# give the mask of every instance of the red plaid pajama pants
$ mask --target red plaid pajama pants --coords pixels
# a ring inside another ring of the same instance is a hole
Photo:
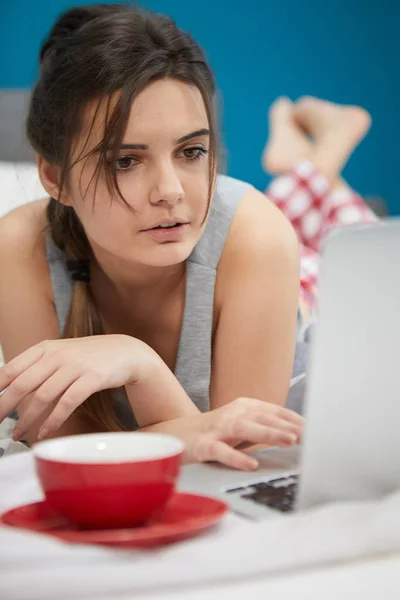
[[[318,279],[320,267],[320,257],[319,252],[321,243],[328,232],[333,228],[358,223],[372,223],[379,220],[357,193],[345,184],[332,188],[326,178],[308,161],[303,161],[296,164],[289,173],[275,178],[265,192],[268,196],[291,222],[298,236],[301,254],[300,287],[300,302],[302,310],[310,316],[318,296]]]

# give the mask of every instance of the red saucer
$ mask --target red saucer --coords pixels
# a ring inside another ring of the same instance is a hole
[[[205,530],[220,520],[228,510],[228,506],[220,500],[193,494],[176,493],[172,498],[157,521],[140,527],[109,530],[83,530],[58,515],[46,501],[26,505],[15,508],[3,514],[0,519],[3,524],[43,533],[68,542],[90,544],[99,544],[120,547],[153,547],[184,539],[192,536]]]

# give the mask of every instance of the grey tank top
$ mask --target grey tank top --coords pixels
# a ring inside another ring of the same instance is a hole
[[[182,327],[175,371],[176,376],[190,398],[202,412],[209,410],[209,390],[211,375],[212,329],[213,311],[216,270],[226,242],[232,221],[240,201],[252,186],[247,183],[226,176],[218,175],[208,220],[204,233],[187,260],[186,281],[186,295]],[[54,243],[49,234],[46,240],[46,250],[60,332],[64,329],[72,298],[73,282],[67,268],[65,255]],[[135,428],[135,422],[125,394],[121,391],[116,397],[116,410],[122,425],[129,430]],[[297,345],[294,375],[304,368],[304,349]]]
[[[175,375],[189,396],[201,411],[209,411],[209,391],[211,372],[212,329],[214,294],[217,267],[238,205],[245,194],[251,188],[250,184],[226,176],[218,175],[209,216],[204,233],[187,260],[186,281],[186,295],[182,327],[175,371]],[[46,241],[47,258],[50,270],[54,299],[60,330],[63,331],[71,302],[73,287],[73,282],[67,268],[65,255],[54,243],[48,234]]]

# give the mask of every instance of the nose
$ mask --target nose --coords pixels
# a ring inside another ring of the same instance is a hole
[[[184,191],[175,166],[171,161],[166,161],[156,168],[153,173],[153,180],[150,195],[150,202],[153,204],[165,203],[171,206],[173,206],[183,199]]]

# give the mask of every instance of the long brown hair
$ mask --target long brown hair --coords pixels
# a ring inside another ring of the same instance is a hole
[[[104,171],[110,192],[116,191],[123,200],[117,181],[116,162],[120,145],[125,132],[132,103],[141,91],[150,83],[159,79],[172,78],[196,87],[201,93],[208,117],[210,133],[209,165],[210,169],[210,198],[218,168],[219,148],[215,109],[215,82],[202,50],[189,34],[180,30],[170,18],[127,5],[119,4],[100,4],[89,6],[72,8],[60,16],[40,50],[40,77],[32,93],[27,122],[27,135],[35,151],[51,164],[60,166],[61,178],[58,199],[50,198],[47,215],[50,232],[55,243],[65,254],[68,260],[91,260],[92,254],[90,245],[84,230],[73,208],[64,206],[59,200],[62,190],[67,187],[70,169],[79,161],[84,160],[96,152],[99,157],[94,175],[96,185],[100,173]],[[99,312],[89,283],[76,280],[70,309],[62,336],[66,338],[81,337],[104,333]],[[84,109],[93,101],[98,104],[92,122],[92,128],[102,102],[107,108],[102,141],[93,149],[72,160],[72,147],[82,128]],[[110,391],[106,390],[88,398],[78,411],[102,429],[120,429]],[[118,99],[112,111],[110,99],[117,95]],[[111,160],[107,160],[105,149],[111,148]]]

